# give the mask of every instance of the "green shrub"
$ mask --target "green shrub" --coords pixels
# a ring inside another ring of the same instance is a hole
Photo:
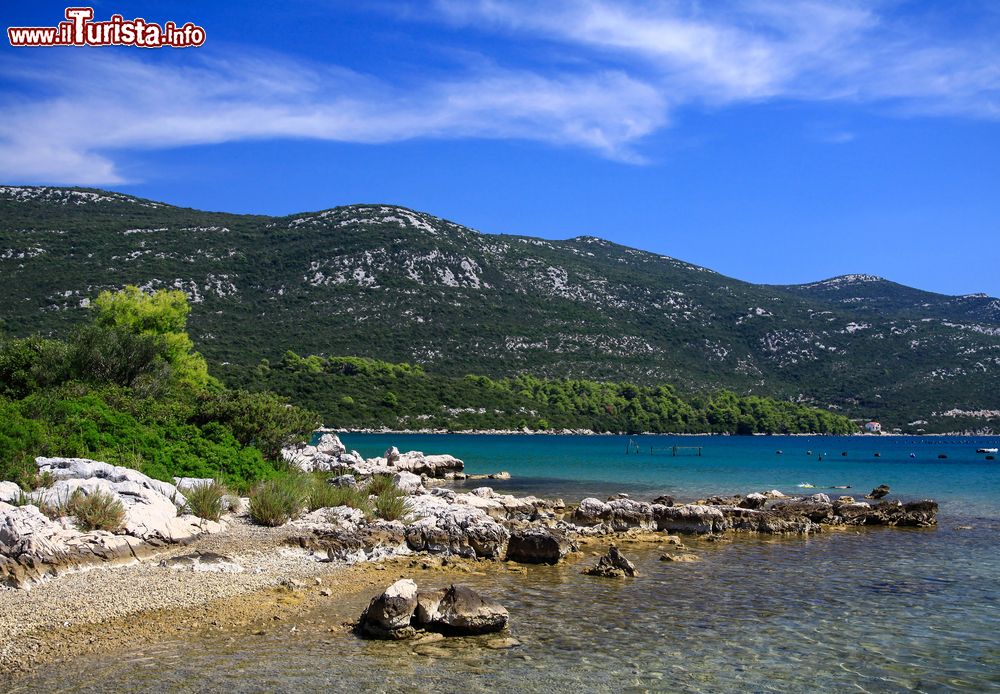
[[[205,520],[218,521],[225,509],[223,501],[227,492],[224,486],[216,481],[210,483],[199,484],[185,492],[186,502],[185,511]]]
[[[310,489],[308,479],[301,475],[290,475],[264,481],[256,487],[250,497],[248,512],[253,521],[259,524],[272,527],[280,526],[298,515],[306,504]]]
[[[120,530],[125,520],[125,509],[115,495],[101,490],[96,490],[86,494],[78,489],[70,496],[67,509],[71,515],[75,517],[78,528],[83,531],[102,530],[114,532]]]
[[[398,490],[385,490],[377,496],[374,502],[374,511],[377,516],[385,520],[400,520],[406,515],[405,498],[399,495]]]
[[[381,474],[372,477],[368,484],[368,494],[378,496],[385,492],[391,492],[397,494],[401,494],[400,490],[394,485],[393,478],[387,475]]]

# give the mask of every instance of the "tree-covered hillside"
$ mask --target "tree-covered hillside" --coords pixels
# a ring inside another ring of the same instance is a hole
[[[250,389],[273,390],[321,413],[325,421],[346,428],[445,429],[454,431],[492,429],[588,429],[598,432],[621,432],[767,434],[810,433],[853,434],[859,429],[849,418],[823,410],[754,396],[741,397],[726,391],[707,396],[682,397],[670,386],[641,386],[629,383],[602,383],[577,379],[540,379],[526,375],[496,380],[483,376],[452,377],[429,374],[418,366],[353,357],[301,357],[289,351],[276,365],[265,360],[252,370],[241,368],[230,369],[231,379]]]
[[[911,289],[874,277],[854,275],[796,287],[753,285],[670,258],[587,237],[556,241],[505,235],[487,235],[426,214],[387,205],[358,205],[279,218],[201,212],[96,190],[0,187],[0,266],[4,327],[12,335],[65,335],[85,318],[84,308],[100,291],[135,284],[147,289],[170,288],[184,290],[192,303],[190,331],[198,350],[212,363],[254,367],[262,357],[277,362],[286,351],[327,356],[352,355],[423,365],[429,373],[453,377],[478,374],[501,380],[519,375],[672,386],[684,394],[730,391],[828,407],[853,417],[874,417],[908,431],[1000,427],[1000,301],[984,296],[949,297]]]

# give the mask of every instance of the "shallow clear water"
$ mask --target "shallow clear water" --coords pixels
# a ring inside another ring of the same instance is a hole
[[[165,642],[117,660],[89,659],[43,672],[20,685],[23,691],[238,691],[645,691],[872,691],[1000,691],[1000,502],[1000,469],[974,453],[976,447],[995,446],[997,439],[682,438],[678,445],[703,445],[703,457],[624,456],[624,437],[406,437],[398,436],[345,436],[347,445],[373,456],[391,445],[459,455],[473,472],[511,471],[510,489],[559,494],[568,500],[620,488],[640,495],[666,492],[689,498],[707,493],[777,488],[795,492],[802,481],[819,487],[849,484],[861,494],[884,481],[905,497],[932,497],[943,501],[940,528],[927,530],[881,529],[827,533],[809,539],[742,538],[728,543],[688,542],[703,561],[692,564],[663,563],[655,547],[627,547],[643,575],[619,581],[582,576],[579,564],[528,568],[528,574],[471,575],[464,581],[500,599],[512,613],[511,632],[522,644],[510,650],[492,650],[489,638],[459,639],[428,647],[363,641],[325,628],[358,616],[369,595],[312,616],[315,624],[286,625],[264,636],[213,637]],[[423,587],[442,584],[443,576],[415,571],[412,575]]]

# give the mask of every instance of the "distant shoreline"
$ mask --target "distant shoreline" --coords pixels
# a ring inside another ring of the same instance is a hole
[[[413,430],[362,428],[358,429],[342,428],[326,428],[325,430],[339,434],[400,435],[441,435],[552,436],[651,437],[655,436],[672,437],[735,437],[744,438],[767,437],[798,437],[889,438],[967,437],[974,438],[1000,438],[1000,434],[985,434],[965,432],[928,433],[920,434],[870,434],[866,433],[844,434],[807,433],[771,434],[756,433],[752,434],[710,433],[668,433],[648,432],[636,433],[614,432],[596,432],[589,430],[468,430],[454,431],[442,429],[419,429]]]

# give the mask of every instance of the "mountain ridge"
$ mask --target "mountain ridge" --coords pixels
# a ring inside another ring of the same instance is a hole
[[[12,279],[4,288],[6,329],[13,333],[66,331],[98,291],[133,283],[148,289],[172,287],[184,290],[193,302],[192,331],[199,348],[214,362],[235,370],[292,350],[304,354],[369,356],[390,361],[412,361],[446,374],[573,376],[652,383],[669,382],[691,392],[721,388],[825,405],[857,417],[880,417],[894,427],[934,419],[934,413],[1000,410],[1000,300],[981,294],[951,296],[908,287],[872,275],[850,274],[798,285],[755,285],[682,260],[585,235],[558,241],[511,234],[487,234],[423,212],[396,205],[350,205],[280,216],[204,212],[98,189],[0,186],[0,272]],[[991,420],[969,416],[965,428],[989,426]],[[942,423],[955,430],[953,416]]]

